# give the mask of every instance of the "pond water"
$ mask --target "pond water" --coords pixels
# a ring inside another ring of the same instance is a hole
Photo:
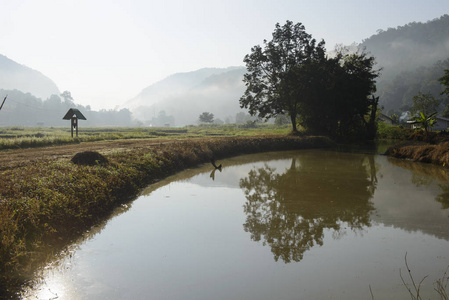
[[[449,182],[443,168],[393,159],[368,153],[353,153],[324,150],[304,150],[241,156],[221,161],[224,169],[213,172],[210,165],[183,172],[149,187],[134,202],[120,208],[110,220],[94,228],[81,240],[73,245],[59,258],[36,274],[36,283],[24,293],[24,298],[35,299],[401,299],[411,299],[407,287],[414,289],[405,264],[406,259],[416,285],[427,275],[420,287],[423,298],[438,298],[433,284],[444,275],[449,263]]]

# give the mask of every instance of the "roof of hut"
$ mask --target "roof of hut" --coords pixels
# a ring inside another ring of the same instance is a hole
[[[72,119],[73,116],[75,116],[79,119],[86,120],[86,118],[84,116],[78,109],[74,108],[70,108],[66,114],[63,118],[64,120],[68,120]]]

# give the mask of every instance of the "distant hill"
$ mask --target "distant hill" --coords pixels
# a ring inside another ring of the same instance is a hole
[[[58,88],[53,81],[41,73],[18,63],[0,54],[0,89],[8,90],[12,90],[16,89],[25,93],[29,93],[44,100],[51,96],[52,94],[59,95],[60,93]]]
[[[228,118],[234,118],[237,113],[242,111],[239,106],[239,99],[243,94],[245,87],[243,81],[243,75],[246,71],[246,67],[230,67],[228,68],[206,68],[191,72],[174,74],[146,88],[134,98],[130,100],[123,105],[131,110],[135,118],[148,123],[154,118],[158,117],[161,113],[165,115],[174,117],[174,121],[171,125],[181,126],[196,123],[201,112],[209,112],[214,114],[215,118],[224,121]]]
[[[449,15],[444,15],[441,17],[424,23],[414,22],[395,28],[389,28],[387,31],[379,30],[377,34],[370,37],[362,42],[361,46],[364,47],[376,57],[378,62],[384,69],[384,75],[396,75],[403,71],[410,71],[418,67],[430,65],[439,60],[443,60],[449,58]]]
[[[415,22],[383,31],[379,29],[378,33],[363,41],[360,47],[364,48],[376,58],[377,66],[383,68],[377,83],[378,94],[380,98],[380,102],[386,110],[395,111],[407,110],[412,102],[412,98],[420,91],[433,93],[437,98],[439,93],[439,86],[435,81],[443,75],[443,70],[448,67],[447,63],[449,58],[449,14],[425,23]]]

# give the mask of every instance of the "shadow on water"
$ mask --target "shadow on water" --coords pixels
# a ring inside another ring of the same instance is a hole
[[[354,231],[359,231],[370,226],[370,213],[374,208],[370,201],[377,186],[376,168],[373,155],[353,156],[347,153],[323,152],[323,156],[309,155],[303,155],[293,158],[289,169],[284,174],[277,174],[274,169],[266,165],[262,168],[252,169],[246,178],[240,179],[240,186],[244,191],[247,200],[244,206],[244,211],[247,216],[244,226],[245,231],[250,232],[252,241],[262,241],[264,245],[269,245],[276,261],[280,259],[287,263],[293,261],[299,262],[303,257],[304,253],[315,245],[323,245],[324,230],[333,229],[337,234],[342,234],[349,228]]]

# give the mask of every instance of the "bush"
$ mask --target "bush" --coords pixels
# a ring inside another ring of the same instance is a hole
[[[387,139],[404,140],[408,139],[408,138],[413,132],[413,130],[396,125],[389,125],[382,122],[381,121],[378,125],[377,138],[380,139]]]

